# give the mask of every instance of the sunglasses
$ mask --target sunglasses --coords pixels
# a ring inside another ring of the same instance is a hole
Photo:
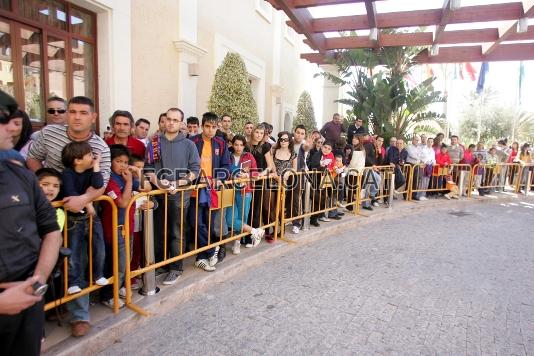
[[[289,142],[289,138],[282,138],[278,140],[282,143],[285,142]]]
[[[50,114],[54,114],[59,113],[57,114],[62,114],[66,113],[66,110],[64,109],[49,109],[46,111]]]

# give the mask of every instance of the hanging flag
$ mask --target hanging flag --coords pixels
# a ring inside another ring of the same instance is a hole
[[[476,79],[476,70],[472,65],[470,62],[466,62],[468,63],[465,63],[465,67],[467,74],[468,74],[471,81],[475,81]]]
[[[435,76],[434,75],[434,73],[431,65],[427,64],[426,65],[426,74],[427,78]]]
[[[481,67],[477,84],[476,91],[477,94],[481,94],[482,90],[483,91],[485,83],[485,78],[486,74],[489,70],[489,63],[487,62],[483,62],[481,65]]]
[[[519,70],[518,90],[518,101],[519,105],[521,105],[522,93],[522,85],[524,78],[524,66],[523,61],[520,61]]]

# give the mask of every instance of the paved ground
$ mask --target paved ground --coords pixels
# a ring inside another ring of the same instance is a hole
[[[167,314],[148,319],[142,331],[127,336],[105,351],[103,355],[221,355],[386,354],[517,355],[534,354],[534,204],[473,204],[461,210],[442,209],[426,211],[409,218],[389,220],[369,225],[295,249],[281,258],[272,260],[235,280],[212,287],[208,293],[196,297]]]

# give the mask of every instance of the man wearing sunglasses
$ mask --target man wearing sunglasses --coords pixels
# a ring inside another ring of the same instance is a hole
[[[51,96],[47,101],[47,107],[46,122],[48,125],[53,124],[63,125],[66,124],[67,115],[66,114],[66,100],[57,96]]]

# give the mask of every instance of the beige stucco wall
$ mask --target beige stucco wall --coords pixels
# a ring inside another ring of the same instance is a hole
[[[178,60],[179,54],[172,42],[178,38],[178,20],[179,9],[178,2],[173,0],[151,0],[149,6],[146,0],[131,0],[132,67],[132,111],[136,118],[143,117],[149,119],[153,124],[151,128],[155,128],[160,113],[171,107],[178,106],[178,91],[179,71]]]
[[[307,51],[300,36],[291,42],[285,38],[285,15],[273,9],[263,0],[150,0],[71,0],[75,3],[97,13],[98,41],[98,73],[100,128],[104,129],[112,112],[117,109],[130,110],[136,118],[145,117],[153,123],[151,132],[155,131],[158,115],[170,107],[177,106],[184,109],[186,116],[199,116],[206,111],[215,72],[228,51],[239,52],[244,59],[253,83],[253,91],[257,100],[260,120],[273,123],[276,131],[283,128],[283,119],[287,112],[292,119],[295,115],[298,98],[303,89],[309,90],[318,83],[311,77],[318,68],[299,58],[299,53]],[[198,63],[198,76],[190,76],[189,63]]]

